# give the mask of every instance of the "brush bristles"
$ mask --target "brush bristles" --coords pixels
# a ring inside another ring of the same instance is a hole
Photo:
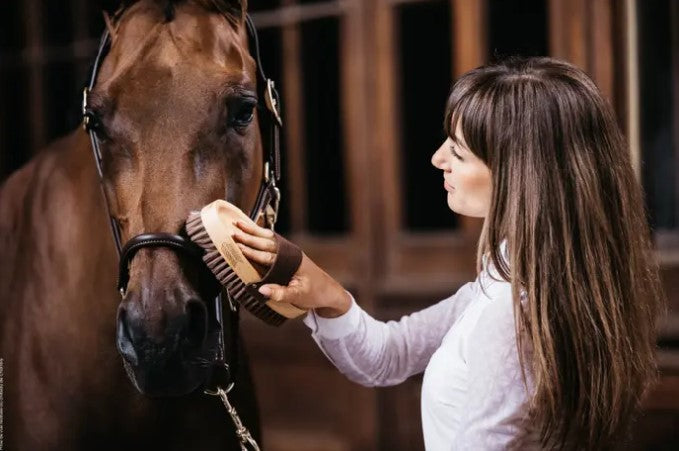
[[[273,310],[249,294],[245,285],[238,276],[219,253],[204,227],[201,219],[200,212],[195,211],[190,213],[186,223],[186,229],[191,240],[205,250],[203,260],[220,283],[237,302],[258,318],[270,324],[277,326],[283,323],[287,318]]]

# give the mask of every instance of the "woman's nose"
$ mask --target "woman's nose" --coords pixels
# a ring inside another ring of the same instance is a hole
[[[434,153],[431,159],[431,161],[432,165],[438,169],[445,170],[444,166],[445,164],[445,158],[443,153],[443,149],[443,145],[437,149]]]

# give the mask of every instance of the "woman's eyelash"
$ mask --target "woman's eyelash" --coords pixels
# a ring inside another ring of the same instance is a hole
[[[451,145],[450,148],[451,152],[453,155],[455,157],[460,160],[462,160],[462,158],[455,150],[454,146]]]

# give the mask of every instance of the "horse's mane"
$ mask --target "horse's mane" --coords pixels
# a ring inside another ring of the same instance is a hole
[[[223,15],[230,21],[235,24],[241,20],[247,9],[247,0],[154,0],[161,6],[164,13],[166,21],[170,22],[174,19],[175,7],[177,4],[190,1],[199,5],[206,10],[219,13]],[[114,23],[129,6],[140,0],[122,0],[119,7],[114,16]]]

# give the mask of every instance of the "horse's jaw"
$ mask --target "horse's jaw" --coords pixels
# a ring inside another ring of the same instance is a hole
[[[195,371],[187,371],[180,373],[171,369],[143,370],[133,368],[132,365],[123,359],[123,365],[129,379],[140,394],[151,397],[174,397],[187,395],[194,392],[201,387],[207,375],[207,370],[200,371],[204,374],[199,374]]]

